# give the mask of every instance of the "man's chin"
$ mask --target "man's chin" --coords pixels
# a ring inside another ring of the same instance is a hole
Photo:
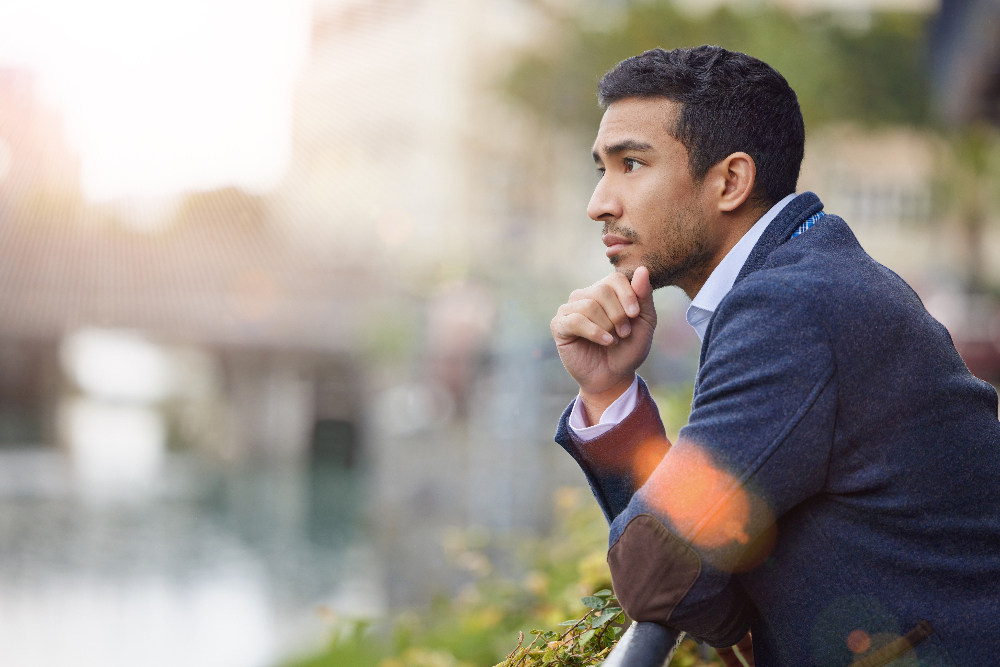
[[[635,271],[640,264],[637,264],[620,255],[616,255],[609,260],[616,272],[624,274],[631,283]]]
[[[638,266],[645,266],[650,273],[650,282],[653,289],[659,289],[664,287],[677,285],[681,277],[685,274],[684,267],[667,267],[661,262],[649,257],[634,259],[618,255],[609,259],[616,271],[624,275],[631,281]]]

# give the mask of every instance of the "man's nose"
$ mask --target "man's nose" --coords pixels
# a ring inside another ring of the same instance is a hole
[[[623,213],[621,201],[608,177],[604,175],[598,183],[588,205],[587,212],[589,217],[596,221],[603,221],[609,219],[620,219]]]

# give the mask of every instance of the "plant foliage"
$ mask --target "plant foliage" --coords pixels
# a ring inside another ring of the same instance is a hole
[[[581,619],[564,621],[558,625],[570,627],[561,633],[553,631],[532,630],[533,640],[525,647],[523,632],[519,636],[518,646],[498,667],[540,667],[544,665],[555,667],[583,667],[600,664],[625,630],[627,620],[611,590],[604,589],[580,600],[589,609]]]
[[[606,561],[607,524],[586,490],[566,487],[556,492],[556,522],[552,533],[544,538],[487,535],[481,531],[455,531],[444,540],[444,554],[449,562],[475,576],[474,581],[456,595],[442,596],[426,609],[412,610],[369,624],[350,622],[334,623],[330,645],[322,653],[295,663],[293,667],[491,667],[586,667],[601,663],[629,623],[610,590],[610,574]],[[717,664],[699,660],[695,643],[688,641],[681,645],[672,662],[673,667],[694,667]],[[518,564],[507,574],[500,573],[496,562],[510,559]]]

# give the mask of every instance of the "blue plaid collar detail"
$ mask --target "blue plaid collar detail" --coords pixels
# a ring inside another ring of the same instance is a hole
[[[812,226],[826,215],[824,211],[820,211],[811,216],[802,224],[798,228],[792,235],[791,238],[795,238],[811,228]]]

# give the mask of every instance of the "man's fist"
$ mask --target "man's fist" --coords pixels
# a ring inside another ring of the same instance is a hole
[[[622,273],[615,272],[588,288],[574,291],[567,302],[560,307],[549,325],[564,366],[580,386],[584,407],[590,424],[596,424],[607,407],[631,386],[636,370],[648,356],[656,323],[656,317],[648,271],[644,266],[635,270],[631,283]]]

